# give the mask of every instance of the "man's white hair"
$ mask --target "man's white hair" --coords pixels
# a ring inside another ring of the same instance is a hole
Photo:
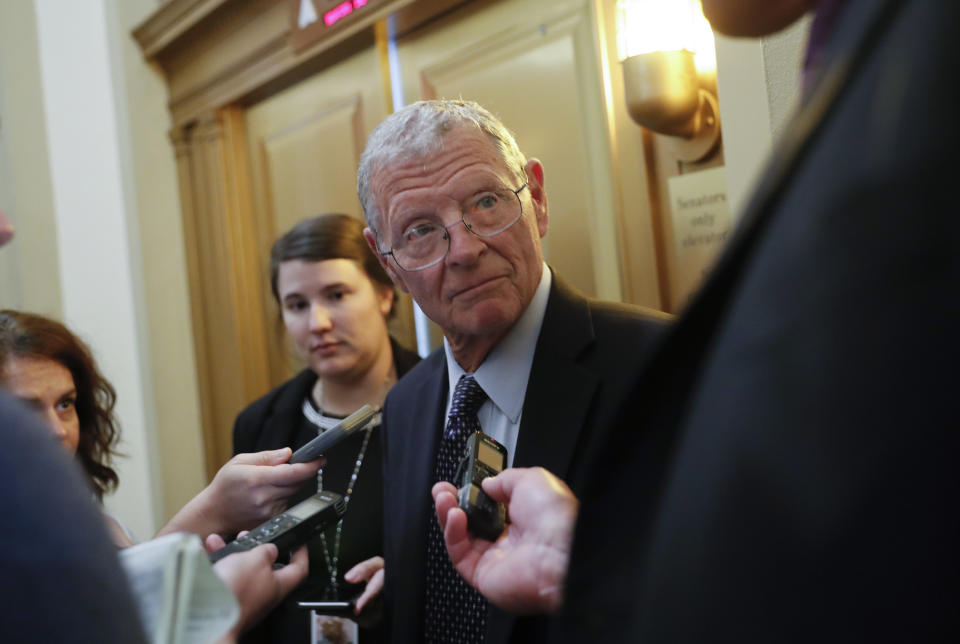
[[[380,217],[372,193],[371,179],[377,172],[394,163],[427,158],[443,149],[444,138],[449,132],[462,127],[472,127],[486,134],[509,169],[520,179],[524,178],[526,159],[520,151],[512,134],[493,114],[475,102],[460,100],[427,100],[406,106],[389,116],[372,131],[361,158],[358,170],[357,191],[368,226],[378,236]]]

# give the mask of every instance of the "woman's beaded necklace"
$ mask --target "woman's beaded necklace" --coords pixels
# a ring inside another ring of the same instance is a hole
[[[373,428],[381,423],[379,414],[364,431],[364,437],[344,497],[344,514],[337,523],[335,532],[333,550],[329,548],[325,533],[321,532],[320,537],[324,559],[330,576],[330,582],[326,592],[326,599],[337,599],[339,592],[338,568],[343,524],[349,504],[370,439]],[[303,412],[308,421],[317,426],[321,433],[333,426],[323,414],[322,409],[314,409],[309,396],[303,402]],[[313,392],[318,402],[322,401],[322,382],[318,380]],[[317,492],[323,491],[323,467],[317,471]],[[389,389],[392,380],[388,377],[385,386],[385,390]]]

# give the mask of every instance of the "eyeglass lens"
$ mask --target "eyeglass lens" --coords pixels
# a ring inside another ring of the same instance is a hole
[[[445,227],[439,220],[420,220],[408,226],[400,233],[392,235],[394,241],[392,253],[397,264],[404,270],[417,270],[435,264],[445,257],[449,249],[450,234],[448,229],[458,222]],[[515,191],[507,189],[483,192],[475,195],[460,205],[462,221],[470,232],[481,237],[489,237],[499,234],[514,224],[523,213],[519,194],[526,184]]]

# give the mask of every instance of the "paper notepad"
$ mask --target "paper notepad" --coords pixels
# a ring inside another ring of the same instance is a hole
[[[214,572],[199,537],[193,534],[174,533],[120,551],[119,556],[130,582],[145,630],[151,641],[156,644],[209,644],[224,635],[236,622],[240,615],[240,609],[234,594]]]

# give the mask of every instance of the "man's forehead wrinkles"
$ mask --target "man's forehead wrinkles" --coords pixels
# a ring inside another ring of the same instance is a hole
[[[496,168],[488,166],[484,161],[477,161],[454,168],[442,168],[450,170],[438,176],[426,176],[429,172],[419,173],[413,173],[395,178],[393,189],[393,198],[400,199],[410,198],[410,193],[425,192],[449,198],[449,193],[458,192],[465,187],[470,188],[477,186],[503,182],[501,174]]]

